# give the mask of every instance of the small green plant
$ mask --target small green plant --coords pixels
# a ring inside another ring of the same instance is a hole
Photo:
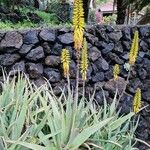
[[[115,15],[110,15],[112,16],[107,16],[103,17],[103,23],[108,25],[112,24],[110,25],[114,24],[112,25],[116,24],[116,20],[117,16]]]

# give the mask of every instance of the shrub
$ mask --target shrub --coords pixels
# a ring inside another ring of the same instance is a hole
[[[41,149],[51,149],[58,150],[67,149],[71,150],[78,149],[83,149],[84,147],[97,149],[96,148],[106,149],[108,150],[112,148],[117,150],[122,148],[129,149],[133,148],[133,144],[132,142],[136,126],[130,126],[131,118],[135,113],[132,112],[124,116],[119,116],[119,112],[116,111],[117,106],[116,104],[117,98],[116,100],[117,92],[111,105],[108,105],[104,95],[104,106],[99,106],[94,103],[93,96],[89,97],[90,101],[88,102],[84,99],[78,99],[77,103],[74,103],[73,92],[68,88],[68,93],[65,94],[62,88],[62,93],[59,98],[55,96],[49,82],[38,88],[32,83],[30,82],[28,78],[21,75],[19,75],[16,82],[16,78],[11,79],[8,76],[2,84],[2,92],[0,96],[0,109],[1,107],[0,116],[0,135],[1,139],[0,144],[2,149],[13,149],[17,150],[31,149],[36,150]]]

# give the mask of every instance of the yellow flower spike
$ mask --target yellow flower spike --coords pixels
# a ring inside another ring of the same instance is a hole
[[[119,72],[120,74],[120,69],[118,64],[115,64],[114,69],[113,67],[113,72],[114,80],[117,80],[118,78]]]
[[[87,47],[87,42],[85,38],[84,37],[82,50],[81,59],[81,68],[82,80],[84,80],[85,81],[87,77],[85,76],[87,76],[88,64],[88,60]]]
[[[69,76],[69,69],[70,59],[70,55],[68,50],[66,49],[62,49],[61,58],[61,62],[63,65],[64,76],[66,77]]]
[[[83,36],[85,24],[84,19],[83,3],[83,1],[81,0],[75,0],[74,2],[73,17],[73,22],[74,36],[73,34],[74,40],[74,47],[76,50],[80,50],[82,48]]]
[[[134,38],[133,39],[131,48],[129,56],[129,63],[130,65],[134,65],[137,58],[139,46],[139,34],[137,30],[134,35]]]
[[[139,87],[136,91],[133,102],[133,111],[134,113],[138,113],[141,107],[141,90]]]

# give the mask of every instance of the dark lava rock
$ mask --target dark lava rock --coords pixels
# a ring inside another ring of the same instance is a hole
[[[100,41],[104,41],[108,42],[109,41],[108,36],[109,35],[107,35],[105,30],[99,27],[96,28],[96,33]]]
[[[3,54],[5,55],[0,55],[0,65],[5,66],[9,66],[15,63],[16,61],[20,59],[20,55],[16,54]]]
[[[50,68],[46,68],[45,70],[44,68],[44,73],[46,77],[47,77],[49,81],[53,83],[58,82],[61,80],[61,76],[59,70]]]
[[[143,26],[142,28],[142,25],[139,29],[140,35],[143,37],[149,37],[150,35],[150,27],[148,26]]]
[[[145,41],[141,40],[140,42],[140,46],[141,50],[146,52],[147,51],[149,50],[149,46],[148,45]]]
[[[69,45],[73,43],[73,34],[71,33],[66,33],[58,36],[59,41],[63,44]]]
[[[48,66],[55,67],[60,65],[60,57],[59,56],[51,55],[52,56],[47,56],[45,59],[45,64]]]
[[[111,68],[109,71],[105,72],[105,74],[104,75],[106,80],[109,80],[113,78],[113,70]]]
[[[76,73],[77,69],[76,64],[72,59],[70,66],[70,72],[69,70],[70,75],[70,78],[76,78]]]
[[[134,78],[138,77],[136,67],[134,65],[131,70],[129,79],[136,79]]]
[[[114,43],[108,43],[110,44],[106,44],[104,48],[103,50],[102,48],[102,54],[106,54],[110,52],[114,49]]]
[[[96,83],[94,82],[104,81],[104,73],[102,72],[98,72],[93,76],[92,77],[92,82],[93,82]]]
[[[95,32],[95,28],[90,26],[91,27],[85,28],[86,33],[89,33],[95,35],[96,33]]]
[[[107,84],[104,85],[104,89],[105,89],[112,93],[115,93],[117,88],[118,88],[118,94],[120,95],[123,91],[125,84],[125,79],[120,77],[119,76],[118,80],[111,79],[105,83]]]
[[[119,42],[115,43],[114,50],[113,48],[114,53],[119,54],[119,55],[123,53],[123,48],[121,42],[117,41]]]
[[[128,60],[129,58],[129,53],[123,53],[121,56],[121,58],[125,59],[123,60]]]
[[[0,33],[0,42],[2,40],[5,34],[6,33]]]
[[[104,93],[101,89],[101,91],[96,92],[95,97],[96,101],[99,105],[103,105],[104,103],[104,94],[107,101],[109,95],[108,91],[104,91]]]
[[[53,47],[51,52],[50,53],[50,54],[60,56],[61,54],[62,48],[63,48],[61,44],[55,43],[55,45]]]
[[[38,36],[38,32],[33,30],[29,31],[24,35],[24,36],[23,40],[25,44],[35,44],[39,42]]]
[[[34,82],[37,87],[39,87],[45,84],[46,84],[46,80],[44,78],[40,77],[36,78],[38,79],[34,79]]]
[[[150,61],[150,52],[149,50],[146,54],[145,52],[145,58],[148,58]]]
[[[25,64],[27,65],[27,71],[29,74],[30,78],[39,78],[43,73],[43,65],[41,64],[29,63]]]
[[[93,94],[94,88],[90,86],[87,86],[85,91],[85,95],[90,95],[88,94],[92,95]]]
[[[55,32],[51,30],[45,29],[44,29],[40,32],[39,36],[44,40],[47,41],[54,42],[56,38]]]
[[[90,79],[91,81],[92,76],[91,78],[91,75],[93,71],[92,65],[90,64],[88,65],[87,76],[87,83]]]
[[[150,103],[150,89],[146,89],[148,90],[142,93],[142,98]]]
[[[145,141],[148,140],[149,140],[149,134],[148,130],[149,122],[146,121],[145,118],[144,119],[141,115],[140,120],[138,124],[138,127],[136,132],[136,136],[140,139]],[[146,149],[142,149],[144,150],[148,150],[147,147]],[[141,146],[141,143],[140,144]]]
[[[106,28],[106,32],[109,33],[114,31],[114,30],[113,26],[109,25],[107,25]]]
[[[36,48],[31,50],[26,56],[27,59],[29,60],[36,61],[41,59],[44,58],[44,52],[42,47],[40,46]]]
[[[123,36],[122,37],[124,40],[131,41],[131,31],[130,27],[124,27],[122,30],[122,34]]]
[[[56,96],[61,94],[63,89],[65,93],[67,88],[67,83],[65,83],[62,79],[62,81],[58,83],[54,83],[53,86],[53,91]]]
[[[114,53],[110,52],[108,55],[108,56],[113,62],[121,65],[125,63],[124,62],[123,60],[118,57],[120,56],[118,56]]]
[[[29,45],[25,44],[24,43],[19,51],[20,54],[25,55],[26,54],[30,51],[33,46],[33,44]]]
[[[142,58],[144,58],[145,54],[145,52],[141,51],[140,51],[138,55]]]
[[[100,64],[101,66],[101,68],[105,71],[109,69],[109,65],[105,59],[102,58],[98,60],[100,60],[99,66]]]
[[[117,107],[121,108],[121,112],[119,113],[123,114],[127,114],[131,112],[133,104],[133,96],[129,94],[125,93],[124,93],[120,100],[119,106]]]
[[[100,57],[101,57],[101,52],[95,47],[91,47],[93,48],[89,49],[89,54],[88,52],[89,57],[89,61],[90,60],[94,62]]]
[[[71,60],[73,57],[73,53],[77,52],[74,50],[73,49],[71,46],[67,46],[65,47],[69,52]]]
[[[106,42],[102,41],[96,41],[95,43],[95,47],[96,46],[101,49],[102,49],[106,48],[108,44]]]
[[[102,81],[94,83],[94,89],[97,91],[101,91],[104,85],[105,85],[105,81],[100,82]]]
[[[76,83],[76,79],[70,79],[70,87],[74,88],[75,90]]]
[[[150,59],[146,58],[144,58],[143,65],[145,69],[147,72],[148,76],[146,77],[150,78]]]
[[[47,43],[49,42],[44,42],[42,45],[43,48],[45,53],[48,54],[50,54],[51,50],[51,48],[49,44]]]
[[[22,35],[17,32],[7,32],[4,39],[1,41],[0,45],[0,49],[3,48],[9,48],[9,47],[18,49],[22,46],[23,42]]]
[[[150,89],[150,78],[148,79],[146,79],[142,82],[144,86],[143,85],[143,90],[146,91],[148,89]]]
[[[136,89],[138,88],[142,88],[143,86],[143,85],[139,78],[135,78],[131,80],[130,80],[128,85],[127,86],[128,91],[132,92],[130,93],[135,93]]]
[[[21,62],[16,63],[13,65],[11,70],[16,71],[26,72],[25,66],[25,62],[23,61],[19,61]]]
[[[122,35],[122,32],[120,31],[116,31],[118,32],[112,32],[108,34],[109,39],[113,41],[117,42],[121,39]]]
[[[17,48],[13,48],[11,47],[9,48],[5,48],[1,49],[3,53],[4,52],[9,53],[13,53],[19,50]]]
[[[71,31],[71,29],[64,27],[60,29],[59,32],[60,33],[62,34],[67,33]]]
[[[131,48],[131,42],[127,41],[122,41],[122,45],[124,50],[125,51],[129,52]]]
[[[93,68],[96,72],[100,70],[107,71],[109,69],[109,65],[105,59],[101,57],[96,61],[94,63],[95,67]],[[96,70],[94,69],[96,66]]]
[[[87,33],[86,32],[85,36],[88,42],[89,42],[93,45],[96,44],[94,43],[98,41],[98,38],[95,36],[91,34]]]
[[[92,44],[87,42],[87,49],[89,50],[92,46]]]
[[[142,80],[146,79],[147,75],[147,73],[145,69],[144,68],[140,68],[136,71],[138,71],[138,74],[141,80],[142,78]]]
[[[143,58],[139,56],[138,55],[136,62],[137,64],[141,64],[143,60]]]

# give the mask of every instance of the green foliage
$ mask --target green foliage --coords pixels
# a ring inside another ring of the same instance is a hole
[[[24,22],[19,22],[15,24],[13,24],[13,23],[8,21],[4,22],[0,22],[0,30],[7,30],[20,29],[24,29],[29,28],[38,27],[38,25],[26,20],[22,21]]]
[[[38,16],[42,18],[42,19],[45,24],[59,24],[60,23],[57,17],[54,13],[52,14],[41,11],[37,11],[39,10],[35,11],[35,12]]]
[[[102,23],[109,25],[111,24],[112,25],[116,24],[116,21],[117,17],[114,13],[114,15],[108,16],[103,17],[104,22]]]
[[[130,6],[128,5],[132,5],[133,10],[136,11],[134,10],[138,11],[141,11],[142,9],[150,4],[149,0],[124,0],[124,4]]]
[[[88,103],[85,98],[79,99],[77,105],[74,103],[72,91],[68,88],[68,94],[64,93],[64,89],[61,94],[59,98],[55,96],[51,87],[48,83],[38,88],[32,83],[31,83],[27,77],[20,75],[16,78],[4,77],[4,82],[2,85],[2,91],[0,97],[0,127],[0,149],[17,150],[26,150],[30,149],[37,150],[46,150],[50,148],[53,150],[63,150],[61,149],[69,150],[82,149],[86,147],[92,148],[96,150],[98,147],[102,149],[112,150],[112,146],[114,150],[118,150],[123,148],[126,150],[133,148],[132,141],[134,137],[134,132],[136,128],[131,122],[130,120],[134,113],[132,112],[124,116],[119,116],[119,112],[116,112],[117,104],[117,92],[111,105],[108,105],[104,95],[104,106],[99,106],[95,104],[93,100],[93,95]],[[132,126],[129,128],[130,124]]]

